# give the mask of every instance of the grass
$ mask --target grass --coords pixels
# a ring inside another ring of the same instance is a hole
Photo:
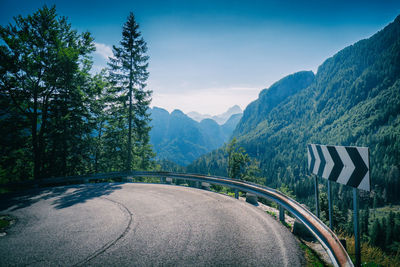
[[[5,194],[11,192],[11,191],[5,188],[0,188],[0,194]]]
[[[289,223],[288,223],[285,221],[284,221],[280,223],[284,224],[283,225],[289,229],[292,229],[293,225]]]
[[[379,266],[400,266],[400,248],[395,255],[388,255],[379,248],[375,247],[371,245],[367,242],[361,242],[361,265],[370,267]],[[354,236],[350,236],[340,233],[340,238],[346,239],[347,247],[347,251],[354,263],[355,261],[355,247]]]
[[[325,264],[314,251],[305,244],[302,241],[300,244],[300,247],[303,251],[305,256],[306,262],[306,267],[322,267],[329,266]]]
[[[7,228],[10,226],[12,220],[11,219],[11,218],[6,215],[7,216],[1,216],[0,219],[0,232],[2,232]]]
[[[266,211],[267,213],[276,219],[277,219],[277,216],[275,212],[270,211]]]
[[[369,211],[370,211],[370,225],[376,219],[380,219],[380,220],[385,217],[386,218],[390,212],[391,211],[395,213],[396,213],[400,212],[400,205],[388,205],[386,206],[373,209],[372,207]]]
[[[0,219],[0,230],[2,230],[9,226],[10,224],[10,222],[9,221],[4,219]]]

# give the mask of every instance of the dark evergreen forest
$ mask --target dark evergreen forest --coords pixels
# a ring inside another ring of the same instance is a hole
[[[113,47],[113,57],[109,61],[109,68],[95,75],[91,74],[92,61],[91,54],[95,49],[92,35],[88,32],[79,33],[73,29],[66,18],[58,15],[55,7],[49,8],[45,6],[33,14],[26,17],[18,16],[9,25],[0,27],[0,126],[1,130],[0,143],[0,181],[4,183],[32,179],[134,169],[150,169],[155,166],[152,160],[154,155],[149,144],[149,104],[151,100],[151,91],[146,89],[148,59],[147,48],[132,12],[122,28],[121,42]]]

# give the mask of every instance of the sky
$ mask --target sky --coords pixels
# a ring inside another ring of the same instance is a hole
[[[285,76],[303,70],[317,71],[319,65],[342,49],[362,39],[368,38],[394,20],[400,13],[400,1],[385,0],[347,1],[338,0],[300,1],[270,0],[258,1],[254,0],[206,1],[191,0],[135,1],[72,0],[64,1],[38,0],[34,1],[0,0],[0,25],[4,26],[13,21],[13,17],[19,15],[25,16],[32,13],[44,5],[51,6],[56,5],[58,14],[67,17],[73,28],[80,32],[89,31],[94,37],[97,50],[93,55],[94,62],[93,73],[106,67],[107,58],[112,55],[112,45],[118,45],[121,39],[122,27],[130,11],[134,13],[144,39],[147,43],[148,48],[150,76],[147,83],[147,88],[153,91],[152,105],[170,110],[179,109],[186,113],[193,111],[213,115],[220,114],[237,103],[243,110],[251,101],[257,99],[259,92]]]

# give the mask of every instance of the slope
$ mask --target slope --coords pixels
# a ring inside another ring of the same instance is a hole
[[[257,101],[258,109],[253,103],[246,108],[242,119],[235,131],[235,136],[250,155],[261,161],[261,168],[267,184],[276,187],[286,184],[301,198],[308,198],[312,190],[312,179],[307,177],[306,162],[306,144],[313,143],[365,146],[370,147],[372,172],[372,185],[375,193],[371,197],[376,198],[378,203],[398,202],[400,198],[400,179],[399,175],[400,163],[400,16],[395,21],[368,39],[360,41],[344,49],[325,61],[319,68],[315,78],[309,86],[286,98],[275,106],[269,104],[268,96],[261,94]],[[206,162],[213,162],[209,158]],[[264,96],[267,101],[262,101]]]

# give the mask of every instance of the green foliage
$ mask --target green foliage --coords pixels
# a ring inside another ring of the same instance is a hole
[[[186,168],[175,163],[171,161],[165,160],[159,160],[157,161],[156,162],[156,168],[154,169],[161,171],[175,172],[180,173],[184,173],[186,172]]]
[[[300,247],[303,251],[305,255],[306,262],[306,266],[309,267],[317,267],[315,266],[322,267],[327,266],[319,257],[315,252],[306,245],[304,243],[300,243]]]
[[[49,8],[45,6],[31,15],[16,17],[14,23],[0,28],[0,126],[2,130],[0,137],[0,182],[4,183],[27,179],[60,176],[76,175],[100,172],[125,170],[129,151],[134,155],[131,160],[137,169],[154,169],[153,154],[149,141],[149,115],[147,111],[151,98],[151,92],[143,89],[148,75],[147,66],[146,45],[142,38],[131,14],[124,28],[124,35],[120,48],[114,48],[115,57],[111,64],[114,68],[110,76],[105,70],[93,76],[89,72],[92,66],[91,54],[95,49],[92,36],[88,32],[80,33],[73,29],[65,17],[58,16],[55,7]],[[130,113],[127,104],[126,81],[132,76],[131,85],[134,102]],[[124,56],[128,50],[135,56],[131,66],[124,61]],[[135,133],[129,135],[128,118],[133,111],[136,116],[129,118]],[[136,75],[127,75],[122,65],[134,71]],[[136,137],[132,145],[128,146],[128,135]]]
[[[293,192],[286,184],[282,184],[278,190],[287,196],[288,196],[295,199],[295,196]]]
[[[65,17],[58,17],[55,7],[49,8],[45,6],[32,15],[25,17],[19,16],[15,18],[15,24],[0,28],[0,35],[2,42],[0,49],[1,106],[0,110],[6,114],[1,117],[1,123],[6,125],[21,142],[17,144],[7,143],[8,135],[4,136],[3,144],[9,156],[3,157],[1,164],[6,171],[6,175],[27,175],[31,176],[28,170],[16,171],[6,164],[10,160],[15,162],[22,159],[27,159],[29,169],[30,163],[29,157],[33,157],[33,177],[37,179],[49,175],[65,175],[84,171],[84,159],[78,152],[88,148],[82,145],[90,130],[87,123],[88,111],[84,103],[88,88],[87,83],[88,72],[91,66],[90,53],[94,50],[93,39],[88,32],[80,34],[72,30]],[[11,119],[16,120],[16,126],[8,125]],[[18,151],[17,155],[11,155]]]
[[[236,138],[233,138],[229,144],[226,147],[227,160],[228,168],[227,172],[229,177],[237,179],[240,179],[251,182],[260,183],[263,179],[257,175],[260,173],[259,164],[256,160],[251,159],[243,148],[238,146]]]
[[[400,212],[395,213],[391,211],[385,215],[387,216],[375,217],[370,223],[371,227],[369,233],[369,240],[371,245],[375,246],[380,248],[386,252],[395,255],[400,249]]]
[[[400,266],[400,249],[394,254],[388,254],[378,247],[374,246],[367,242],[361,242],[361,260],[362,266]],[[348,253],[351,257],[354,262],[355,259],[354,254],[355,256],[354,236],[350,236],[344,233],[339,234],[340,239],[346,239]]]
[[[227,148],[228,160],[228,175],[229,177],[238,179],[243,178],[246,171],[247,166],[250,161],[248,154],[246,154],[244,149],[243,148],[238,146],[237,141],[235,138],[228,144]]]
[[[154,155],[149,144],[150,139],[149,134],[151,127],[149,127],[150,115],[148,112],[152,91],[145,89],[149,74],[147,70],[149,57],[146,55],[147,49],[147,44],[143,39],[138,25],[132,12],[131,12],[123,26],[122,39],[119,46],[113,46],[113,57],[109,58],[110,78],[114,91],[113,100],[113,106],[118,115],[125,114],[128,121],[121,120],[117,126],[121,130],[127,128],[128,130],[126,143],[122,151],[127,152],[125,170],[131,170],[132,166],[137,169],[148,169],[151,165],[150,160]]]
[[[281,188],[284,184],[294,193],[298,201],[307,205],[314,211],[313,188],[313,180],[308,174],[306,144],[313,143],[352,146],[365,146],[370,148],[370,159],[372,186],[372,192],[365,194],[360,202],[361,208],[381,206],[400,202],[400,15],[395,21],[368,39],[360,41],[344,49],[325,61],[319,68],[315,76],[302,72],[283,78],[268,89],[261,92],[259,98],[247,107],[234,133],[238,146],[243,147],[251,158],[257,159],[260,163],[261,172],[258,177],[266,177],[265,185],[275,188]],[[350,189],[334,183],[332,189],[336,226],[352,232],[351,217],[348,212],[352,207],[352,195]],[[224,175],[223,168],[227,168],[227,161],[222,148],[198,159],[187,167],[201,173]],[[387,240],[386,234],[373,237],[375,243],[386,249],[391,246],[379,238]],[[387,219],[371,225],[374,232],[387,227]],[[364,233],[372,231],[370,225],[364,224]],[[322,183],[321,192],[326,191],[326,186]],[[323,215],[326,220],[327,211],[323,209]]]
[[[1,231],[6,228],[10,225],[10,221],[9,220],[3,219],[1,217],[0,222],[0,231]]]

